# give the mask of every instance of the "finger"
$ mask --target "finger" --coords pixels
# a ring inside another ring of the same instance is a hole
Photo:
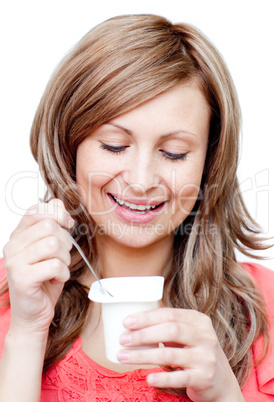
[[[41,284],[49,281],[53,284],[62,284],[66,282],[70,277],[70,272],[67,266],[60,260],[56,258],[52,258],[44,261],[39,262],[29,267],[23,271],[18,270],[16,281],[13,281],[13,288],[17,294],[23,293],[25,297],[26,292],[32,292],[35,288],[40,288]]]
[[[37,269],[37,275],[36,279],[37,283],[42,283],[48,281],[49,281],[53,284],[62,284],[69,280],[70,276],[70,272],[66,264],[63,263],[60,259],[54,258],[52,259],[39,262],[36,267]]]
[[[187,309],[163,308],[158,309],[134,314],[135,315],[128,316],[124,319],[123,324],[125,328],[132,329],[140,329],[146,327],[151,326],[165,322],[180,322],[187,325],[192,326],[199,326],[200,328],[207,327],[212,327],[211,321],[209,317],[195,310]]]
[[[33,244],[30,244],[25,250],[26,259],[26,263],[33,264],[47,259],[56,258],[60,259],[66,266],[70,266],[71,257],[68,248],[64,244],[58,237],[54,236],[49,236],[42,239]]]
[[[14,250],[16,250],[16,254],[20,253],[23,250],[30,245],[44,238],[51,236],[56,236],[67,248],[69,251],[72,247],[72,242],[70,237],[65,230],[57,224],[54,220],[50,219],[44,219],[38,222],[24,231],[20,232],[10,240],[10,247]]]
[[[135,346],[165,343],[165,346],[185,345],[190,346],[194,346],[200,341],[202,336],[205,336],[197,328],[189,325],[178,322],[167,322],[156,325],[147,327],[143,329],[126,332],[121,335],[120,341],[121,345],[134,347]]]
[[[189,397],[190,397],[190,392],[196,396],[200,394],[199,400],[212,400],[212,391],[213,387],[216,387],[215,371],[210,370],[204,371],[199,368],[193,369],[179,369],[172,371],[165,371],[154,373],[149,374],[147,377],[147,382],[151,385],[155,387],[162,388],[187,388]],[[205,391],[209,397],[205,399]],[[191,398],[191,400],[197,400],[196,398],[194,399]],[[218,398],[218,400],[224,400],[219,398]]]
[[[147,376],[147,381],[149,385],[159,388],[187,388],[192,386],[193,382],[193,377],[195,377],[195,372],[188,370],[178,370],[170,372],[164,372],[152,373]]]
[[[60,201],[53,200],[48,203],[42,203],[34,205],[28,209],[17,227],[11,235],[11,238],[19,232],[23,231],[38,222],[46,218],[50,218],[56,222],[61,226],[68,228],[72,228],[74,221],[65,209],[63,205]]]
[[[135,349],[123,349],[118,352],[117,356],[118,360],[122,363],[131,364],[149,364],[163,366],[176,366],[184,368],[193,368],[199,365],[200,358],[199,354],[199,350],[192,348],[179,348],[166,347],[162,348],[157,348]]]

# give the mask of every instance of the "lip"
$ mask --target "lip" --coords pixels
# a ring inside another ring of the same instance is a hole
[[[167,201],[162,201],[162,206],[161,204],[156,210],[152,210],[143,214],[136,212],[131,211],[123,206],[121,206],[117,203],[116,203],[112,197],[113,196],[123,201],[129,202],[134,204],[145,205],[159,205],[161,202],[156,202],[152,200],[148,200],[140,199],[132,197],[120,197],[109,193],[108,196],[113,207],[118,216],[127,221],[133,223],[140,224],[144,224],[150,222],[154,219],[160,214],[164,207]]]
[[[166,200],[148,199],[133,197],[125,197],[122,195],[121,195],[114,193],[108,193],[111,195],[117,198],[122,201],[128,202],[133,204],[142,205],[147,205],[151,206],[158,205],[165,202]]]

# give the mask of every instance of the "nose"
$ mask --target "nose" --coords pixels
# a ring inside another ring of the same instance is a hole
[[[128,186],[133,189],[137,193],[143,195],[153,188],[157,187],[160,183],[160,179],[159,170],[153,158],[148,155],[143,153],[135,156],[131,160],[126,167],[123,173],[123,179]]]

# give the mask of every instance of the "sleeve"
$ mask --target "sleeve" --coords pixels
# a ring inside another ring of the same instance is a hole
[[[10,306],[6,304],[9,298],[8,292],[3,295],[4,296],[0,296],[0,357],[1,357],[4,345],[5,338],[9,328],[10,324],[11,313]],[[6,274],[6,272],[4,260],[2,257],[0,260],[0,289],[5,282]]]
[[[6,281],[6,271],[4,258],[0,258],[0,291],[4,285],[5,287]],[[5,293],[1,296],[0,294],[0,308],[2,303],[9,300],[9,296],[8,292],[6,293]]]
[[[243,393],[247,401],[249,400],[248,395],[252,396],[252,381],[256,385],[260,392],[260,399],[255,399],[259,401],[274,401],[274,270],[264,267],[258,264],[244,263],[245,264],[240,264],[254,279],[265,300],[269,320],[270,342],[270,348],[264,360],[256,367],[254,365],[250,380],[244,388]],[[263,339],[259,338],[255,343],[253,347],[253,358],[255,362],[258,360],[261,354],[263,343]]]

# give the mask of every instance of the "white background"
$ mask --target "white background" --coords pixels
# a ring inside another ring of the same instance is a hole
[[[175,22],[188,22],[198,27],[208,36],[222,53],[232,74],[238,91],[243,113],[242,146],[239,170],[239,177],[246,204],[252,216],[262,225],[264,233],[268,236],[274,236],[274,183],[274,162],[273,157],[274,119],[273,115],[274,71],[273,46],[274,41],[273,0],[250,1],[246,0],[191,0],[165,1],[155,0],[122,1],[118,0],[106,1],[79,0],[15,1],[1,2],[0,11],[1,58],[0,66],[1,80],[0,104],[1,120],[0,167],[0,187],[1,191],[0,204],[0,252],[27,207],[37,202],[38,196],[43,194],[43,184],[37,179],[38,169],[29,151],[29,131],[35,111],[47,81],[55,66],[64,55],[85,33],[98,23],[115,15],[133,13],[151,13],[163,15]],[[271,257],[262,263],[274,269],[274,248],[261,254]],[[238,254],[239,261],[248,259]]]

